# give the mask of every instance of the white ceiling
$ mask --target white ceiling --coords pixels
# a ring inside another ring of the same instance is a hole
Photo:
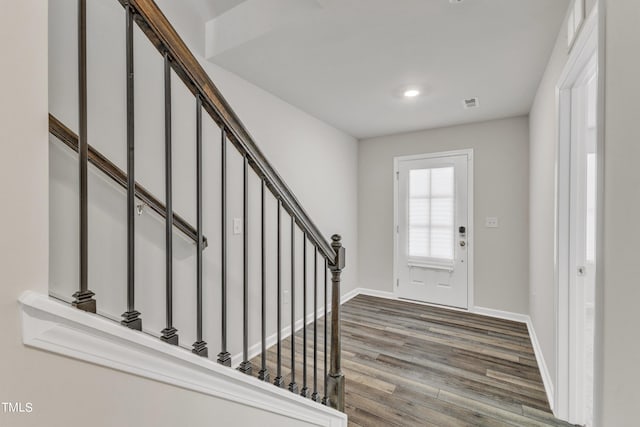
[[[210,20],[224,13],[245,1],[246,0],[182,0],[189,7],[196,11],[198,16],[205,21]]]
[[[568,0],[467,0],[456,5],[443,0],[189,0],[211,19],[207,25],[207,59],[355,137],[362,138],[505,117],[528,113],[568,5]],[[408,86],[418,86],[423,94],[416,99],[404,99],[400,94]],[[464,110],[462,99],[478,96],[480,105],[478,109]]]

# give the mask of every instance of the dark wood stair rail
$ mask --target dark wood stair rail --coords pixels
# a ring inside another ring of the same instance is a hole
[[[99,170],[125,189],[127,188],[127,174],[118,167],[92,146],[88,146],[88,161]],[[49,113],[49,133],[54,136],[72,150],[78,153],[78,136],[54,116]],[[155,212],[163,218],[166,218],[166,206],[141,185],[136,182],[135,189],[136,197],[148,206]],[[173,217],[175,227],[196,243],[197,241],[197,234],[195,229],[188,222],[175,213]],[[208,243],[205,237],[205,245]]]
[[[242,373],[252,374],[252,366],[248,356],[248,280],[248,172],[253,171],[262,182],[262,223],[264,229],[264,200],[265,188],[274,196],[278,206],[278,270],[277,289],[278,351],[277,376],[273,383],[280,388],[284,385],[281,369],[281,280],[280,223],[281,209],[291,217],[292,242],[291,268],[294,272],[294,241],[298,228],[303,234],[303,263],[307,262],[306,245],[311,242],[315,252],[325,259],[325,281],[324,396],[321,400],[317,388],[317,328],[314,327],[314,359],[312,399],[344,412],[345,400],[345,379],[341,369],[340,299],[341,274],[345,264],[345,251],[339,235],[333,235],[330,243],[322,234],[284,181],[268,161],[238,117],[191,52],[153,0],[117,0],[125,9],[126,26],[127,171],[122,171],[87,143],[86,24],[86,0],[78,0],[79,133],[78,137],[54,117],[50,115],[50,132],[79,153],[81,278],[73,305],[82,310],[96,312],[95,294],[88,287],[86,262],[88,234],[87,219],[87,163],[91,162],[127,190],[127,311],[123,314],[121,324],[133,329],[142,330],[141,313],[135,309],[135,261],[135,245],[134,196],[142,200],[165,219],[167,240],[167,325],[161,338],[169,344],[178,345],[177,331],[172,324],[172,286],[171,230],[174,225],[196,242],[198,254],[197,273],[197,338],[192,351],[199,356],[208,357],[208,348],[202,333],[202,251],[206,245],[202,233],[202,109],[206,112],[221,130],[221,186],[222,233],[221,240],[221,315],[222,323],[221,346],[217,361],[224,366],[231,366],[231,356],[227,350],[227,282],[226,147],[229,140],[238,151],[244,160],[243,197],[244,204],[243,275],[243,360],[239,368]],[[167,208],[135,181],[134,162],[135,134],[133,28],[135,22],[164,58],[165,82],[165,157]],[[179,77],[195,97],[197,120],[197,225],[195,229],[178,216],[169,214],[171,209],[171,69]],[[327,269],[331,272],[331,326],[330,347],[327,342]],[[265,352],[265,273],[262,265],[262,351]],[[296,355],[292,350],[290,392],[299,392],[295,377]],[[271,381],[263,356],[259,380]],[[303,383],[302,396],[309,396],[306,364],[302,376]],[[303,348],[307,346],[306,317],[304,321]],[[295,292],[296,278],[291,277],[291,297]],[[295,322],[295,301],[291,298],[292,318]],[[264,263],[265,241],[262,231],[262,259]],[[306,308],[306,266],[303,295]],[[319,274],[314,267],[314,285]],[[314,305],[317,297],[315,285],[314,290]],[[327,371],[327,356],[331,364]],[[306,349],[302,357],[306,363]]]

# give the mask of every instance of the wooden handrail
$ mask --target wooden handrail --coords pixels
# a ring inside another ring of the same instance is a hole
[[[88,146],[88,161],[122,187],[127,188],[127,174],[119,168],[91,145]],[[49,113],[49,133],[54,136],[74,151],[78,153],[78,136],[54,116]],[[166,218],[166,206],[161,202],[140,184],[136,183],[135,188],[136,197],[146,204],[154,211],[162,217]],[[173,214],[175,228],[177,228],[192,240],[197,243],[197,232],[188,222],[178,215]],[[204,242],[206,248],[207,242],[205,237]]]
[[[157,5],[153,0],[117,0],[125,7],[131,8],[135,14],[134,20],[161,54],[167,53],[171,59],[172,68],[193,94],[202,98],[203,107],[216,123],[225,130],[229,139],[243,155],[247,157],[249,165],[266,183],[271,192],[281,201],[283,206],[294,218],[296,223],[320,251],[330,264],[335,264],[337,254],[310,218],[290,189],[268,161],[238,117],[194,56]]]

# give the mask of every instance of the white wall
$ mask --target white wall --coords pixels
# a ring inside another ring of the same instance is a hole
[[[393,158],[398,156],[474,148],[474,159],[475,285],[475,305],[489,308],[526,314],[528,310],[528,197],[528,127],[527,116],[376,138],[359,141],[359,262],[360,282],[362,287],[391,292],[393,288]],[[496,229],[484,228],[486,216],[499,217],[500,227]]]
[[[638,303],[640,296],[638,281],[640,270],[638,243],[640,236],[640,231],[636,225],[640,209],[638,163],[640,152],[637,99],[640,95],[640,55],[638,49],[640,45],[640,3],[635,0],[610,0],[606,2],[605,92],[604,193],[604,281],[601,296],[603,316],[602,337],[596,387],[602,411],[598,426],[612,426],[629,427],[637,425],[637,407],[640,400],[640,391],[637,386],[640,381],[640,342],[638,338]]]
[[[158,4],[194,52],[276,169],[293,191],[327,239],[334,233],[341,234],[349,256],[343,278],[343,293],[357,287],[357,143],[354,139],[239,78],[201,59],[199,44],[204,28],[191,10],[167,1]],[[126,169],[125,148],[124,10],[117,1],[88,2],[89,142],[122,169]],[[90,186],[90,287],[97,295],[99,312],[117,319],[125,308],[126,256],[125,196],[123,192],[91,168]],[[164,201],[163,69],[161,56],[136,26],[134,31],[136,122],[136,180]],[[54,140],[51,144],[51,289],[67,300],[77,284],[77,179],[74,167],[74,155]],[[204,112],[204,232],[210,243],[204,254],[204,340],[209,343],[210,357],[215,358],[220,348],[220,131]],[[76,15],[74,2],[55,0],[50,2],[50,111],[73,129],[77,130],[77,102],[75,28],[68,18]],[[155,214],[145,213],[136,220],[136,279],[137,309],[142,312],[143,329],[157,335],[164,326],[164,225]],[[195,100],[174,74],[173,79],[174,209],[193,225],[196,221],[195,178]],[[242,236],[231,234],[231,218],[242,218],[242,159],[230,143],[228,149],[229,205],[229,251],[230,353],[239,354],[242,344]],[[174,240],[175,326],[179,330],[181,345],[190,346],[195,340],[195,245],[177,232]],[[260,330],[259,314],[260,276],[260,227],[259,182],[252,174],[250,182],[250,345],[258,342]],[[276,296],[275,200],[267,198],[268,296],[267,334],[274,333]],[[289,292],[289,217],[283,213],[283,288]],[[302,317],[302,235],[297,235],[297,318]],[[309,245],[308,281],[312,285],[313,253]],[[284,326],[289,323],[288,299],[284,308]]]
[[[558,137],[556,87],[560,76],[568,60],[567,35],[564,23],[560,29],[558,37],[545,72],[538,88],[530,114],[530,145],[529,162],[530,176],[529,199],[530,219],[529,226],[530,240],[529,263],[529,308],[533,325],[541,347],[544,358],[552,379],[556,378],[555,341],[556,320],[555,315],[555,301],[556,297],[554,271],[555,229],[555,175],[556,153]],[[589,1],[587,5],[587,14],[591,12],[596,1]]]

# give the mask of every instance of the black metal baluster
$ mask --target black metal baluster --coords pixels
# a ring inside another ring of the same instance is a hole
[[[281,283],[281,209],[281,200],[278,198],[277,209],[277,278],[277,356],[277,374],[274,380],[274,384],[279,387],[284,387],[284,379],[282,375],[282,351],[281,332],[282,326],[281,321],[282,317],[281,312],[282,292]]]
[[[127,156],[127,311],[122,314],[122,324],[132,329],[142,330],[142,319],[138,318],[141,313],[135,310],[135,196],[134,153],[134,61],[133,48],[133,10],[127,6],[126,11],[126,98]]]
[[[249,375],[252,375],[252,365],[248,358],[248,330],[249,326],[248,311],[249,310],[248,303],[248,269],[249,267],[248,262],[249,238],[248,227],[248,173],[249,167],[248,162],[248,158],[245,154],[244,158],[243,169],[243,253],[243,360],[238,369],[239,371]]]
[[[317,311],[318,289],[317,273],[318,257],[318,252],[317,247],[314,246],[314,276],[313,317],[314,317],[313,324],[314,335],[313,354],[313,389],[312,400],[317,401],[321,400],[318,392],[317,369]]]
[[[197,222],[196,226],[197,232],[197,276],[196,291],[197,297],[196,306],[196,317],[197,339],[193,346],[192,352],[203,357],[208,357],[207,343],[203,339],[203,252],[204,246],[203,242],[202,207],[202,200],[203,196],[202,185],[202,177],[203,173],[202,162],[202,100],[200,95],[196,95],[196,167],[197,181],[196,186]]]
[[[291,322],[290,326],[291,350],[291,381],[288,387],[290,392],[298,393],[298,387],[295,381],[295,307],[295,219],[291,215],[291,287],[290,291],[291,295]]]
[[[309,390],[307,386],[307,329],[306,325],[307,315],[307,238],[306,233],[303,233],[303,320],[302,324],[303,332],[303,386],[301,393],[302,397],[308,397],[309,393]]]
[[[231,356],[227,349],[227,206],[227,198],[226,171],[227,157],[226,152],[227,140],[224,126],[221,130],[221,224],[221,350],[218,356],[217,362],[225,366],[231,366]]]
[[[172,124],[171,101],[171,68],[169,55],[165,51],[164,58],[164,93],[165,103],[164,107],[165,117],[165,193],[166,215],[165,231],[166,249],[166,328],[161,331],[162,334],[161,339],[169,344],[178,345],[179,341],[179,337],[177,334],[177,329],[173,327],[172,319],[173,299],[173,222],[172,195]]]
[[[325,257],[324,266],[324,338],[324,386],[323,393],[322,404],[327,405],[327,398],[328,376],[328,355],[329,351],[328,344],[328,309],[327,311],[328,301],[327,299],[328,295],[328,263]]]
[[[88,289],[88,176],[87,103],[86,36],[86,0],[78,0],[78,50],[79,100],[79,173],[79,256],[79,290],[73,294],[74,299],[73,306],[84,311],[96,313],[96,300],[93,298],[95,294]]]
[[[270,376],[266,364],[266,280],[266,257],[265,242],[266,238],[265,201],[265,190],[266,184],[263,179],[261,182],[261,368],[258,375],[258,378],[263,381],[270,381]]]

